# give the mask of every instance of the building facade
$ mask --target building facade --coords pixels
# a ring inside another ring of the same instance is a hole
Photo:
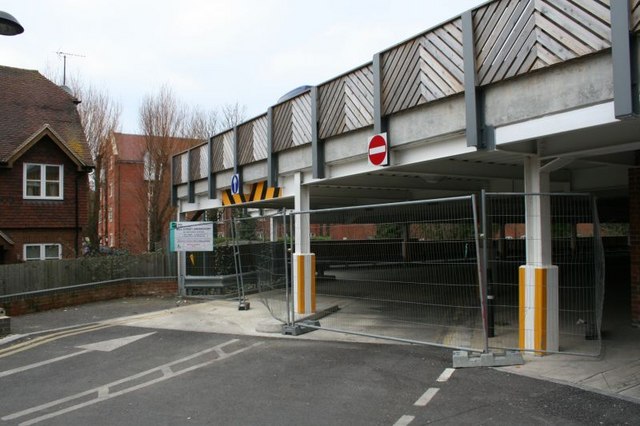
[[[88,218],[89,173],[92,168],[92,161],[77,109],[78,100],[64,90],[35,71],[4,67],[0,67],[0,91],[3,95],[3,101],[0,106],[0,263],[12,263],[34,260],[73,258],[81,255],[81,243]]]
[[[167,209],[162,219],[165,224],[161,226],[168,231],[168,219],[174,217],[175,211],[170,202],[170,178],[162,176],[159,169],[157,174],[152,158],[149,137],[141,135],[113,133],[107,148],[102,182],[99,221],[99,235],[102,246],[134,253],[141,253],[162,248],[162,241],[152,241],[150,235],[152,209],[151,200],[156,199],[153,207]],[[179,138],[170,138],[163,142],[170,145],[168,152],[174,154],[201,141]],[[150,196],[154,190],[158,193],[155,198]]]

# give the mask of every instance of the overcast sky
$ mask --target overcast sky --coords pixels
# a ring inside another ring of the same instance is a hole
[[[155,94],[164,83],[170,86],[181,102],[207,110],[238,102],[247,107],[247,119],[264,113],[280,96],[294,88],[305,84],[316,85],[371,60],[373,54],[454,17],[480,4],[482,0],[324,0],[315,2],[299,0],[186,0],[180,1],[148,0],[0,0],[0,9],[15,16],[25,29],[23,34],[11,37],[0,36],[0,65],[38,70],[47,75],[62,75],[63,61],[57,51],[83,56],[68,56],[67,75],[77,75],[85,82],[106,90],[122,107],[122,132],[138,133],[138,112],[141,101],[145,96]]]

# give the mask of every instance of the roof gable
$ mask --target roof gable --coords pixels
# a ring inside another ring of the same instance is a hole
[[[78,168],[87,167],[88,165],[83,162],[81,158],[79,158],[76,152],[70,149],[66,143],[62,139],[47,123],[43,127],[28,138],[20,145],[5,159],[9,167],[12,167],[14,162],[19,158],[34,145],[47,136],[75,163]]]
[[[56,142],[78,166],[89,167],[93,165],[91,155],[77,109],[78,100],[36,71],[0,66],[0,92],[4,98],[0,105],[0,163],[11,163],[42,136],[44,131],[48,132]]]

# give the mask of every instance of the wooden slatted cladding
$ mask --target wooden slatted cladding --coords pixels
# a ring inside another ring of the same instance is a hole
[[[223,154],[224,150],[223,145],[223,133],[213,137],[212,144],[212,159],[211,163],[212,171],[215,172],[221,171],[225,169],[223,159]]]
[[[234,167],[235,155],[235,150],[234,131],[235,130],[231,129],[222,135],[223,147],[223,163],[224,169],[230,169]]]
[[[373,125],[373,104],[374,100],[373,89],[373,66],[369,64],[350,73],[319,86],[318,91],[319,126],[319,137],[323,139],[367,126]]]
[[[277,152],[301,145],[311,142],[311,95],[307,92],[288,101],[273,107],[273,151]]]
[[[463,91],[463,53],[461,19],[456,19],[427,33],[383,53],[381,63],[382,71],[382,108],[385,115],[408,109],[427,102],[443,98]]]
[[[266,114],[247,122],[238,127],[238,144],[239,164],[242,165],[257,161],[262,160],[267,158],[267,130],[268,126]]]
[[[208,145],[204,144],[194,148],[189,151],[189,180],[193,181],[208,177],[207,176],[207,171],[208,167],[207,160],[207,151]]]
[[[593,53],[610,47],[610,18],[609,3],[590,0],[527,0],[515,1],[504,0],[491,3],[474,11],[473,15],[474,25],[476,58],[479,84],[484,85],[542,68],[550,65]]]
[[[631,14],[632,18],[631,27],[632,28],[634,32],[640,32],[640,0],[631,0]]]
[[[186,172],[187,164],[188,152],[184,152],[173,157],[173,169],[174,173],[173,178],[173,183],[174,185],[188,182],[188,177]]]

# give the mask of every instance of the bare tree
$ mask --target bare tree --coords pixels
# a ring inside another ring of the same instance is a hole
[[[98,248],[99,243],[98,228],[101,196],[105,180],[105,166],[108,146],[112,133],[118,130],[121,111],[121,106],[112,99],[106,91],[99,90],[92,86],[83,84],[78,78],[70,79],[71,90],[80,101],[78,110],[85,134],[94,163],[95,169],[90,177],[93,183],[90,198],[87,235],[93,249]]]
[[[191,110],[186,127],[184,131],[184,136],[190,138],[206,141],[220,130],[220,121],[218,112],[214,110],[207,112],[199,108],[195,108]]]
[[[178,140],[187,130],[187,110],[176,98],[173,91],[164,84],[156,95],[149,95],[145,97],[139,110],[140,118],[140,128],[145,139],[146,148],[145,159],[145,170],[146,188],[142,188],[142,197],[147,207],[147,218],[148,246],[149,251],[155,250],[157,243],[161,242],[173,213],[170,196],[170,165],[171,155],[180,150],[182,144]]]
[[[246,106],[240,104],[236,102],[235,104],[225,104],[221,109],[222,120],[221,124],[222,130],[231,128],[241,123],[245,119],[246,113]]]

